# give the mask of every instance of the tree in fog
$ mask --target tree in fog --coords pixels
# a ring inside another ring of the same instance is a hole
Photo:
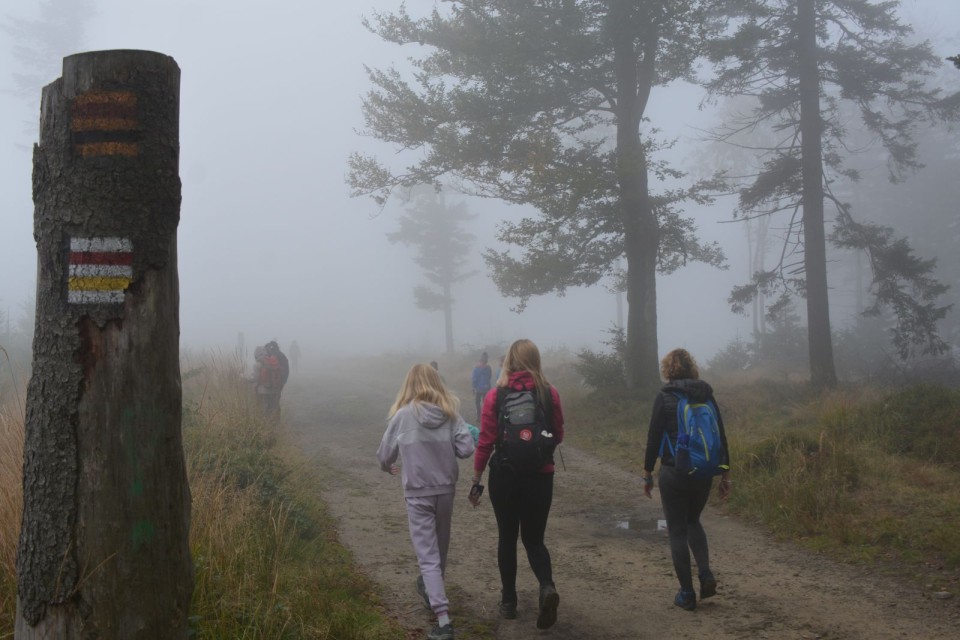
[[[369,195],[382,204],[397,187],[448,180],[464,192],[535,208],[537,215],[501,225],[498,238],[517,251],[487,251],[486,259],[501,294],[519,298],[521,310],[530,297],[616,279],[619,258],[625,258],[628,309],[626,375],[630,387],[658,385],[656,273],[669,273],[689,261],[723,262],[719,247],[698,241],[692,220],[682,217],[679,205],[685,201],[707,202],[704,185],[675,187],[682,175],[654,158],[658,147],[651,128],[642,126],[652,88],[690,77],[707,29],[697,0],[658,0],[639,3],[633,0],[541,0],[533,3],[508,0],[447,1],[448,11],[413,20],[402,5],[396,14],[376,14],[365,25],[387,42],[428,46],[430,53],[411,61],[415,68],[409,79],[396,70],[367,70],[374,87],[363,103],[367,133],[415,156],[410,165],[391,170],[372,157],[352,155],[349,180],[355,195]],[[650,180],[672,180],[671,187],[652,193]]]
[[[448,205],[441,194],[428,187],[414,190],[411,202],[406,214],[400,217],[398,230],[387,235],[390,241],[414,247],[416,251],[414,261],[420,268],[431,286],[420,285],[414,288],[414,298],[416,306],[425,310],[444,312],[446,353],[451,356],[454,352],[453,323],[452,312],[454,304],[453,286],[476,273],[464,270],[469,261],[469,252],[475,238],[463,227],[476,216],[469,213],[465,203]]]
[[[20,62],[19,71],[13,74],[17,93],[31,100],[39,101],[41,88],[61,75],[62,58],[82,51],[86,24],[95,14],[95,2],[91,0],[42,0],[37,6],[39,17],[32,19],[7,15],[0,27],[8,35],[13,55]]]
[[[849,149],[844,104],[852,104],[860,122],[886,150],[891,180],[898,180],[921,166],[916,155],[915,128],[937,120],[957,117],[958,100],[944,100],[938,91],[925,87],[923,80],[940,64],[927,43],[908,44],[912,30],[898,21],[895,2],[864,0],[715,0],[716,8],[735,23],[727,36],[712,41],[709,52],[719,71],[708,87],[714,94],[753,96],[757,106],[742,121],[729,123],[718,135],[723,137],[765,122],[780,132],[779,144],[763,149],[764,166],[740,191],[739,210],[746,216],[785,213],[789,232],[778,265],[756,274],[751,284],[735,289],[730,301],[739,309],[759,292],[799,293],[806,297],[811,383],[827,387],[836,383],[829,314],[824,200],[835,204],[836,216],[830,238],[836,245],[865,251],[873,270],[875,303],[869,310],[893,309],[896,321],[892,337],[903,358],[915,350],[935,354],[945,347],[937,332],[937,323],[948,310],[936,302],[946,288],[930,275],[936,263],[918,258],[904,239],[894,237],[891,229],[855,220],[849,208],[833,195],[830,184],[842,178],[855,179],[859,176],[843,163]]]
[[[960,200],[960,132],[955,127],[948,131],[929,129],[919,132],[917,139],[919,152],[925,163],[925,167],[903,184],[890,184],[866,158],[861,162],[863,178],[856,186],[845,188],[841,198],[851,203],[854,211],[868,211],[874,221],[908,232],[911,245],[920,255],[937,256],[936,275],[939,280],[951,283],[960,281],[960,209],[957,204]],[[960,300],[960,290],[954,287],[943,295],[944,301],[952,304],[955,308],[939,325],[944,338],[953,344],[960,344],[960,315],[956,307]],[[941,86],[960,87],[960,79],[950,67],[941,82]]]

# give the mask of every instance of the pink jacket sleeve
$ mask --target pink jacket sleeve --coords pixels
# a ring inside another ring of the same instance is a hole
[[[482,404],[480,432],[474,459],[474,467],[475,475],[480,475],[484,472],[495,445],[498,435],[498,419],[496,413],[496,403],[497,387],[493,387],[485,396]]]

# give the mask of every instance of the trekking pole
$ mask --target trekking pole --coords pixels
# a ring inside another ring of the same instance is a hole
[[[558,445],[557,450],[560,455],[561,462],[563,470],[566,471],[565,463],[562,452],[562,448]]]

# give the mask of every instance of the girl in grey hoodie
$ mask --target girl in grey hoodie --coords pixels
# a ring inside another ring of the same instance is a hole
[[[459,401],[445,386],[436,371],[428,364],[417,364],[411,368],[388,415],[388,424],[377,453],[381,469],[392,474],[401,473],[411,539],[417,557],[421,575],[417,580],[417,589],[425,603],[437,615],[438,623],[428,636],[428,640],[453,640],[453,634],[443,580],[450,537],[453,503],[459,468],[456,458],[467,458],[474,453],[474,439],[459,414]],[[395,463],[398,457],[402,458],[402,471]]]

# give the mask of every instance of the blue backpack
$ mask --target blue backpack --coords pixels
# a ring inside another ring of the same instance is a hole
[[[676,447],[671,441],[667,433],[664,433],[659,455],[662,456],[666,447],[675,459],[675,468],[686,472],[691,476],[705,478],[721,474],[730,467],[721,464],[723,449],[716,408],[712,402],[698,403],[691,403],[685,394],[673,392],[677,399],[677,417],[678,429]]]

